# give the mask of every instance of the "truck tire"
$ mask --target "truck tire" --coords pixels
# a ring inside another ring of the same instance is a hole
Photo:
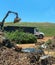
[[[38,37],[39,39],[43,39],[44,37],[41,33]]]

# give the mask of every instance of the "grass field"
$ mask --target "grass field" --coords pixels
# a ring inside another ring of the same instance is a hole
[[[32,22],[34,23],[27,22],[29,23],[25,22],[21,22],[17,23],[13,24],[15,23],[5,23],[5,26],[27,26],[34,27],[38,27],[40,31],[44,32],[45,34],[45,36],[55,36],[55,24],[53,23],[46,23],[48,22],[44,23],[36,23]]]

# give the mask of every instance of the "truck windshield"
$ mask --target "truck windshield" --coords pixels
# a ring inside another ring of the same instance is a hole
[[[37,33],[38,31],[39,33],[39,29],[38,28],[35,29]]]

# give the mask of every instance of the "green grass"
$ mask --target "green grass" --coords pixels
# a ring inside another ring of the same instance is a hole
[[[48,22],[44,23],[36,23],[32,22],[34,23],[27,22],[29,23],[25,22],[21,22],[17,23],[13,24],[15,23],[5,23],[5,26],[27,26],[34,27],[38,27],[40,31],[44,32],[45,34],[45,36],[55,36],[55,24],[53,23],[46,23]]]

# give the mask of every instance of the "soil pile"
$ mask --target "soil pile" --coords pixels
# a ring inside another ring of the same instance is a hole
[[[52,46],[55,50],[55,35],[52,39]]]
[[[0,47],[0,65],[34,65],[32,64],[37,65],[39,64],[35,62],[39,60],[39,56],[37,60],[34,55],[36,54],[26,53],[18,52],[11,48],[8,48],[4,46]]]
[[[55,57],[51,57],[52,63],[53,64],[55,64]]]

